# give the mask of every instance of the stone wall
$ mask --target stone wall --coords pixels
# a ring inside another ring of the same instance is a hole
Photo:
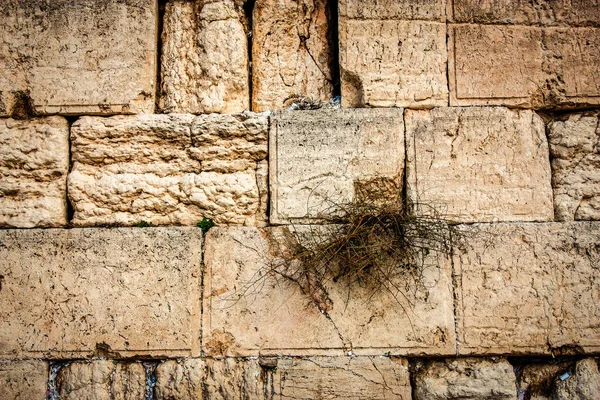
[[[1,399],[278,399],[282,398],[429,399],[600,399],[600,6],[596,1],[421,0],[7,0],[0,10],[0,393]],[[389,207],[434,223],[452,236],[437,249],[426,248],[418,272],[392,274],[375,290],[361,279],[314,279],[280,270],[293,248],[339,231],[341,206]]]

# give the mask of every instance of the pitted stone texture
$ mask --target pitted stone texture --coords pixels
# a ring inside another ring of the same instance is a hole
[[[162,37],[161,87],[160,108],[166,112],[189,113],[236,113],[249,109],[249,79],[247,39],[242,2],[235,0],[198,0],[194,2],[173,1],[166,4]]]
[[[439,108],[429,111],[406,111],[407,158],[409,197],[412,202],[432,207],[451,220],[466,222],[516,221],[552,221],[554,212],[552,202],[551,172],[544,124],[541,118],[531,111],[516,111],[503,108],[471,108]]]
[[[147,221],[157,225],[192,225],[205,218],[213,219],[216,224],[262,224],[266,218],[263,194],[259,192],[259,186],[264,187],[264,173],[259,165],[267,156],[268,117],[264,114],[243,113],[232,115],[205,115],[197,117],[190,115],[144,115],[132,117],[119,116],[110,118],[82,117],[72,127],[72,157],[74,164],[68,180],[70,198],[74,208],[73,224],[77,226],[122,225],[134,225],[140,221]]]
[[[22,106],[17,97],[24,97],[21,101],[27,103],[29,97],[37,113],[44,114],[103,114],[153,112],[155,100],[157,12],[156,0],[83,0],[75,2],[71,0],[6,0],[0,10],[0,29],[3,39],[0,45],[0,110],[0,116],[13,115]]]
[[[0,362],[0,393],[3,399],[44,399],[46,394],[48,375],[48,366],[46,362],[29,360],[27,361],[12,361],[4,360]]]
[[[522,398],[526,398],[532,400],[550,400],[552,395],[554,384],[561,375],[572,370],[575,365],[573,361],[560,361],[553,359],[548,362],[544,363],[539,362],[526,365],[515,368],[517,379],[517,385],[518,393]]]
[[[457,106],[488,105],[505,105],[529,108],[562,108],[587,107],[600,104],[600,28],[549,28],[497,25],[456,25],[449,28],[449,49],[450,105]]]
[[[445,22],[446,18],[446,0],[421,0],[417,1],[411,0],[339,0],[339,4],[340,14],[352,19],[364,20],[371,19],[377,19],[423,20]]]
[[[425,362],[417,372],[414,380],[416,400],[460,400],[464,399],[517,400],[517,394],[515,384],[515,376],[511,364],[503,358],[493,360],[472,358],[457,358],[444,361],[435,361]]]
[[[57,376],[57,383],[60,399],[121,400],[131,400],[145,398],[146,375],[144,367],[141,363],[119,363],[109,360],[95,360],[90,362],[73,362],[60,369]]]
[[[476,0],[453,0],[453,21],[463,23],[499,24],[536,25],[554,26],[559,25],[580,26],[600,26],[600,3],[595,1],[579,0],[543,0],[534,2],[521,0],[488,0],[484,1]]]
[[[307,97],[313,100],[329,101],[333,94],[331,69],[332,57],[328,35],[327,0],[305,0],[293,1],[271,0],[257,0],[254,6],[252,23],[253,27],[252,60],[252,111],[263,111],[283,108],[295,97]]]
[[[427,21],[409,21],[392,19],[380,20],[364,20],[345,17],[340,7],[340,62],[342,107],[400,107],[423,108],[448,105],[446,31],[446,24]]]
[[[366,197],[373,201],[399,203],[401,190],[404,159],[404,131],[402,109],[375,110],[358,109],[354,110],[298,111],[276,113],[271,119],[270,140],[271,223],[311,222],[330,217],[336,206]]]
[[[553,399],[576,400],[591,400],[600,398],[600,374],[597,361],[591,358],[589,358],[577,362],[574,373],[564,380],[557,381],[555,387],[553,395]]]
[[[69,124],[64,118],[55,116],[24,121],[9,119],[0,119],[0,227],[7,228],[58,227],[67,225],[67,210],[66,179],[69,166]]]
[[[332,399],[336,398],[351,399],[388,399],[411,400],[411,388],[408,369],[408,363],[404,359],[384,357],[362,357],[316,357],[293,359],[287,358],[278,360],[273,382],[274,398],[279,399],[289,398],[300,399]]]
[[[385,353],[419,355],[423,354],[448,355],[455,353],[453,306],[449,261],[441,258],[423,271],[422,284],[417,287],[409,276],[402,276],[402,293],[394,293],[395,297],[385,292],[374,293],[366,288],[354,287],[350,296],[345,285],[332,283],[326,287],[333,306],[323,314],[299,288],[284,279],[276,279],[269,272],[278,261],[280,246],[286,246],[285,239],[289,232],[286,227],[260,229],[239,227],[212,228],[208,234],[205,251],[206,274],[204,279],[203,350],[210,356],[305,355],[341,355],[351,351],[360,355],[381,355]]]
[[[556,219],[561,221],[584,220],[600,220],[600,118],[598,114],[592,113],[571,115],[564,121],[552,121],[548,126],[550,149],[552,157],[552,165],[555,213]]]
[[[198,350],[200,293],[199,282],[201,258],[202,232],[197,228],[124,228],[118,229],[26,230],[0,230],[0,274],[3,278],[0,296],[0,355],[7,357],[19,357],[24,356],[62,358],[86,357],[107,352],[115,357],[136,356],[187,356]]]
[[[546,354],[565,348],[575,348],[582,352],[597,352],[600,348],[600,310],[597,306],[600,301],[600,248],[600,222],[572,222],[568,223],[534,223],[475,225],[460,227],[469,239],[468,248],[463,251],[455,251],[454,261],[457,296],[457,318],[458,350],[460,354]]]
[[[243,360],[227,358],[222,360],[210,359],[187,359],[179,361],[169,360],[158,365],[155,372],[156,376],[155,399],[160,400],[176,399],[181,400],[192,400],[211,399],[218,400],[241,399],[265,399],[263,376],[258,360]]]

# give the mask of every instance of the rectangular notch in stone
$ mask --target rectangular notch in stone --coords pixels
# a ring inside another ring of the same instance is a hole
[[[404,131],[402,109],[377,110],[372,108],[351,110],[295,111],[275,113],[271,119],[270,142],[271,223],[307,222],[318,221],[332,217],[336,208],[356,200],[365,200],[390,203],[400,207],[404,161]]]

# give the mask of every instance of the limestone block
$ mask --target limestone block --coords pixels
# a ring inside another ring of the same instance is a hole
[[[557,399],[572,400],[591,400],[600,398],[600,374],[597,361],[591,358],[588,358],[577,362],[574,373],[565,379],[556,382],[553,398]]]
[[[0,119],[0,227],[5,228],[59,227],[67,225],[67,207],[66,182],[69,165],[69,124],[63,117],[55,116],[24,121],[9,119]]]
[[[440,258],[423,271],[423,281],[418,284],[408,275],[402,275],[389,291],[375,292],[357,284],[350,293],[346,284],[330,282],[326,287],[331,304],[328,311],[320,311],[307,295],[301,293],[300,287],[269,273],[277,263],[279,246],[285,246],[285,237],[290,234],[287,227],[263,228],[228,227],[211,229],[206,240],[203,315],[203,350],[210,356],[305,355],[338,355],[351,353],[367,355],[381,355],[387,352],[400,355],[455,354],[453,303],[449,261]]]
[[[197,228],[124,228],[116,229],[30,230],[0,230],[0,274],[3,278],[0,296],[0,356],[9,357],[77,358],[108,354],[116,358],[138,356],[186,356],[198,350],[200,295],[199,279],[201,259],[202,232]]]
[[[450,53],[449,58],[450,106],[505,105],[529,108],[563,108],[584,107],[600,104],[600,28],[547,28],[520,26],[482,25],[456,25],[449,28]]]
[[[383,200],[398,203],[400,199],[404,159],[404,132],[402,110],[393,109],[383,110],[361,110],[294,111],[277,113],[271,118],[270,143],[271,223],[302,222],[313,222],[328,216],[336,206],[366,197],[379,201]]]
[[[19,114],[31,104],[35,113],[46,114],[104,114],[153,112],[155,100],[157,12],[156,0],[83,0],[74,2],[70,0],[6,0],[0,11],[0,30],[3,38],[0,49],[0,116]]]
[[[333,96],[332,73],[331,75],[332,52],[328,35],[329,25],[327,0],[304,0],[294,1],[272,0],[257,0],[254,6],[252,22],[252,111],[263,111],[282,108],[287,105],[286,101],[294,97],[303,96],[316,100],[327,101]]]
[[[463,23],[500,24],[536,25],[554,26],[558,25],[583,26],[600,26],[600,5],[597,1],[577,0],[544,0],[532,2],[521,0],[453,0],[453,21]]]
[[[146,378],[145,369],[141,363],[119,363],[109,360],[100,359],[89,362],[73,362],[61,368],[57,376],[57,385],[59,393],[61,399],[128,400],[143,399],[145,394]]]
[[[168,360],[158,365],[155,373],[157,378],[155,390],[155,399],[160,400],[178,399],[183,400],[191,400],[212,399],[217,400],[240,399],[263,399],[265,395],[261,368],[257,359],[245,360],[227,358],[225,359],[187,359],[179,361]]]
[[[502,358],[498,359],[457,358],[443,361],[435,361],[425,362],[417,372],[414,380],[416,400],[488,399],[501,400],[517,400],[517,395],[515,384],[515,377],[512,366],[507,360]]]
[[[517,384],[518,394],[523,398],[527,398],[533,400],[550,400],[554,384],[557,379],[566,372],[569,372],[574,366],[574,362],[568,361],[560,361],[553,359],[549,362],[545,363],[534,363],[522,366],[515,369],[517,378]]]
[[[598,114],[573,114],[563,121],[554,121],[549,124],[548,134],[552,161],[553,184],[555,213],[557,220],[565,221],[580,220],[600,220],[600,118]]]
[[[342,107],[411,107],[416,108],[448,105],[446,30],[444,5],[442,0],[428,0],[423,2],[360,0],[346,0],[339,3],[339,43]]]
[[[248,48],[244,14],[240,1],[228,0],[219,0],[213,1],[199,0],[195,2],[186,2],[174,1],[166,4],[162,37],[161,88],[162,93],[159,106],[164,112],[191,113],[235,113],[249,109],[249,81]]]
[[[205,115],[197,117],[190,115],[143,115],[132,117],[117,116],[112,118],[82,117],[71,127],[73,167],[68,179],[69,195],[74,208],[73,224],[77,226],[122,225],[134,225],[140,221],[147,221],[159,225],[192,225],[205,218],[213,219],[217,224],[260,224],[265,220],[264,193],[259,193],[259,185],[264,188],[264,172],[257,174],[260,162],[266,158],[268,118],[265,114],[244,113],[233,115]]]
[[[457,318],[458,350],[460,354],[546,354],[563,349],[575,349],[579,352],[596,352],[600,347],[600,309],[596,306],[600,301],[600,254],[598,246],[600,239],[600,222],[572,222],[568,223],[536,223],[474,225],[461,227],[469,236],[469,247],[463,251],[457,251],[454,257],[455,277],[457,289]]]
[[[408,369],[408,364],[406,360],[379,356],[380,357],[315,357],[295,359],[280,359],[277,363],[277,370],[274,374],[274,399],[290,398],[301,399],[332,399],[336,398],[351,399],[390,399],[411,400],[411,388]]]
[[[439,108],[428,111],[407,110],[405,114],[407,142],[407,160],[409,197],[412,202],[435,208],[450,220],[466,222],[516,221],[553,221],[551,175],[548,145],[546,139],[544,122],[533,111],[519,111],[502,108],[470,108]]]
[[[2,360],[0,363],[0,393],[4,399],[44,399],[46,394],[48,375],[48,366],[46,362],[30,360],[24,361],[14,361]]]

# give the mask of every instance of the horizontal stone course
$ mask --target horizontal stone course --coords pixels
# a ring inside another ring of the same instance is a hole
[[[32,357],[39,358],[79,358],[108,354],[113,357],[190,356],[199,352],[200,312],[200,276],[202,233],[199,228],[122,228],[118,229],[24,230],[0,230],[0,272],[2,289],[0,293],[0,356],[8,358]]]

